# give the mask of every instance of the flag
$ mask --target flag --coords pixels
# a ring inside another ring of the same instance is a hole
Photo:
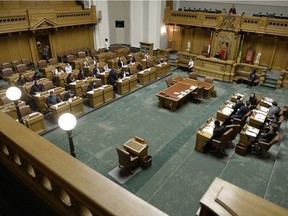
[[[211,48],[213,37],[213,31],[211,31],[209,42],[207,52],[207,56],[210,57]]]
[[[241,61],[242,52],[243,48],[244,39],[245,35],[243,35],[242,38],[239,49],[237,59],[237,63],[240,63]]]

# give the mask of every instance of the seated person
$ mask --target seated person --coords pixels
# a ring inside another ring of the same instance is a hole
[[[72,71],[72,66],[68,63],[67,63],[64,69],[66,73],[71,73]]]
[[[253,106],[253,110],[255,108],[258,102],[257,98],[255,94],[256,93],[252,93],[249,98],[249,101],[251,105],[252,108]]]
[[[135,58],[132,56],[131,55],[130,59],[127,60],[127,64],[131,64],[136,62]]]
[[[97,78],[99,78],[100,68],[99,70],[98,66],[95,65],[95,66],[93,70],[93,76]]]
[[[77,80],[85,80],[86,78],[84,74],[84,71],[81,69],[77,76]]]
[[[256,70],[255,69],[251,69],[250,76],[249,74],[248,82],[246,87],[250,87],[253,86],[253,82],[255,81],[257,77],[256,74]]]
[[[32,78],[33,82],[34,80],[38,80],[42,78],[42,76],[36,71],[33,76]]]
[[[234,109],[234,113],[235,112],[244,105],[243,100],[242,102],[242,97],[238,95],[237,98],[235,105],[231,107]]]
[[[66,90],[68,90],[69,86],[70,83],[74,82],[74,80],[71,73],[69,73],[66,79]]]
[[[221,56],[220,52],[216,52],[216,55],[215,53],[214,58],[216,58],[220,60],[222,60],[222,54]]]
[[[46,99],[47,105],[49,106],[54,105],[62,101],[55,95],[55,94],[53,90],[52,89],[49,93],[49,95]]]
[[[268,118],[274,117],[272,116],[276,114],[274,113],[278,113],[279,115],[280,112],[280,108],[275,100],[274,102],[273,100],[272,105],[269,110],[268,115],[267,114]]]
[[[67,101],[71,98],[75,97],[75,95],[74,91],[70,90],[66,92],[64,96],[63,101]]]
[[[117,77],[116,70],[114,69],[112,69],[109,74],[107,78],[107,79],[110,85],[111,84],[113,86],[113,90],[116,91],[116,82],[118,79],[118,75]]]
[[[105,72],[109,72],[111,70],[108,66],[108,64],[105,64],[103,68]]]
[[[86,68],[90,66],[89,60],[86,58],[83,64],[84,66],[84,68]]]
[[[19,86],[23,86],[27,81],[28,83],[28,81],[24,76],[23,74],[19,74],[19,77],[16,84]]]
[[[236,9],[234,4],[233,3],[229,11],[229,14],[236,14]]]
[[[194,62],[192,58],[191,58],[188,64],[188,72],[193,72],[193,70]]]
[[[157,62],[157,64],[160,64],[165,63],[164,59],[162,58],[160,58]]]
[[[93,91],[96,85],[96,81],[94,80],[88,85],[87,92],[89,91]]]
[[[118,67],[121,68],[124,66],[124,63],[120,57],[119,56],[118,63]]]
[[[38,80],[34,80],[34,84],[32,86],[30,90],[30,95],[36,95],[36,93],[38,93],[42,92],[42,86],[40,85]]]
[[[248,101],[246,101],[245,105],[241,106],[236,112],[236,113],[230,116],[230,121],[231,121],[235,118],[242,119],[250,110],[250,102]]]
[[[130,73],[125,71],[126,70],[121,69],[121,71],[119,75],[119,78],[123,79],[124,78],[131,75]]]
[[[53,75],[57,76],[58,75],[64,72],[60,66],[57,67],[53,70],[52,71]]]
[[[220,122],[219,120],[215,120],[214,125],[213,134],[211,140],[213,139],[220,140],[222,136],[225,132],[225,128],[222,124],[222,126],[220,126]]]
[[[268,143],[275,137],[277,129],[278,128],[274,126],[276,125],[270,125],[268,132],[262,133],[259,134],[257,138],[258,143],[259,142],[263,142]]]
[[[144,56],[147,60],[150,56],[148,52],[146,52]]]

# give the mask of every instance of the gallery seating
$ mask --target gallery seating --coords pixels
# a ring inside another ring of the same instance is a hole
[[[133,173],[133,169],[138,168],[136,167],[140,166],[140,158],[137,156],[132,156],[129,152],[124,149],[123,149],[116,147],[116,151],[117,151],[119,167],[124,168],[129,170],[131,174]]]

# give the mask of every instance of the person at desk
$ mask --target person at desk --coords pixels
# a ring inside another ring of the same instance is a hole
[[[234,112],[238,112],[236,111],[241,108],[244,104],[242,100],[241,101],[242,97],[238,95],[237,98],[235,105],[231,107],[234,109]]]
[[[72,66],[68,63],[67,63],[64,69],[66,73],[71,73],[72,71]]]
[[[276,125],[270,125],[269,130],[268,132],[264,133],[260,133],[258,137],[257,136],[257,141],[255,142],[259,141],[257,142],[263,142],[268,143],[275,137],[277,129],[278,128],[274,126]]]
[[[193,72],[194,62],[192,58],[191,58],[188,64],[188,73],[191,72]]]
[[[71,98],[75,97],[75,95],[74,91],[70,90],[66,92],[63,98],[63,101],[67,101]]]
[[[118,75],[117,77],[116,70],[114,69],[112,69],[109,74],[107,78],[109,83],[113,86],[113,90],[116,91],[116,82],[118,79]]]
[[[108,66],[108,64],[105,64],[103,68],[104,72],[109,72],[111,70]]]
[[[160,58],[157,62],[157,64],[160,64],[165,63],[164,59],[162,58]]]
[[[250,102],[248,101],[246,101],[245,105],[242,106],[238,109],[236,113],[230,116],[230,122],[232,122],[234,118],[241,119],[250,111]]]
[[[77,80],[85,80],[86,78],[84,74],[84,71],[81,69],[77,76]]]
[[[272,105],[269,110],[268,115],[267,114],[268,118],[274,117],[272,116],[276,114],[274,113],[278,113],[279,115],[280,111],[280,107],[279,107],[277,102],[275,100],[274,102],[273,100]]]
[[[130,72],[127,72],[123,70],[125,69],[121,69],[121,71],[119,75],[119,78],[123,79],[124,78],[131,75]]]
[[[28,81],[24,76],[23,74],[19,74],[19,77],[16,83],[18,87],[19,86],[23,86],[27,81],[28,83]]]
[[[119,56],[118,63],[118,67],[121,68],[124,66],[124,63],[120,57]]]
[[[234,4],[232,4],[231,8],[229,10],[229,14],[236,14],[236,9]]]
[[[94,69],[93,70],[93,75],[95,78],[99,78],[100,68],[99,70],[98,65],[95,65]]]
[[[203,150],[204,153],[209,153],[212,148],[212,142],[211,142],[213,139],[220,140],[222,136],[225,132],[225,127],[222,125],[220,125],[220,121],[219,120],[215,120],[214,123],[213,135],[212,136],[210,140],[211,141],[208,141]]]
[[[127,60],[127,64],[131,64],[136,62],[136,59],[132,56],[131,55],[130,59]]]
[[[219,51],[217,51],[214,56],[214,58],[216,58],[220,60],[222,60],[222,56]]]
[[[46,98],[46,102],[49,107],[52,105],[54,105],[62,101],[55,95],[54,91],[50,91],[49,94],[50,95]]]
[[[96,81],[94,80],[91,82],[90,82],[87,88],[87,93],[89,91],[93,91],[96,85]]]
[[[248,82],[246,88],[249,88],[253,86],[253,82],[255,81],[257,77],[256,74],[256,70],[255,69],[251,69],[250,76],[249,74]]]
[[[252,109],[256,108],[258,101],[258,100],[255,93],[252,93],[249,98],[249,103],[250,101],[251,107]]]
[[[35,80],[33,85],[32,86],[30,90],[30,95],[36,95],[36,93],[38,93],[42,92],[42,86],[40,85],[38,80]]]
[[[148,52],[146,52],[144,56],[146,60],[147,59],[150,57],[150,56]]]
[[[74,80],[71,73],[69,73],[66,79],[66,83],[65,87],[66,85],[66,90],[70,89],[69,88],[69,84],[73,82],[74,82]]]
[[[38,80],[42,78],[40,74],[36,71],[33,76],[32,78],[33,82],[34,80]]]

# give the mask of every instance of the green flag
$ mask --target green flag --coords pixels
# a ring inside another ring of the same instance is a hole
[[[244,39],[245,35],[243,35],[242,38],[239,49],[237,59],[237,63],[240,63],[241,61],[242,52],[243,48]]]

